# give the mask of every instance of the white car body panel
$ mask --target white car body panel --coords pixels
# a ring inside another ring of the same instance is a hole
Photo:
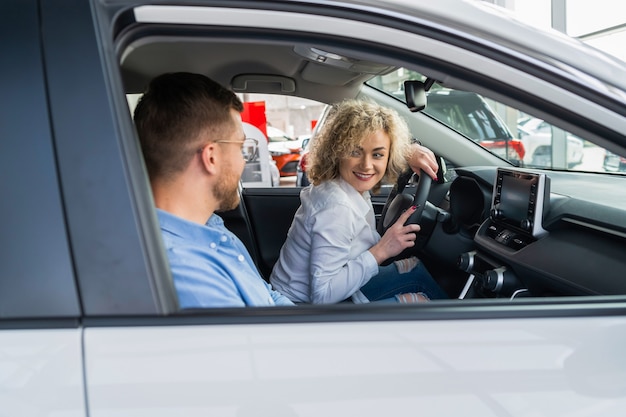
[[[418,415],[457,416],[594,416],[619,415],[626,406],[626,357],[614,349],[626,345],[626,318],[589,318],[443,321],[375,322],[296,324],[214,325],[120,328],[89,328],[85,330],[86,369],[91,417],[194,416],[364,416],[401,415],[412,409]]]
[[[13,417],[67,417],[84,416],[86,408],[84,399],[81,342],[81,329],[33,329],[29,330],[0,330],[0,416]]]

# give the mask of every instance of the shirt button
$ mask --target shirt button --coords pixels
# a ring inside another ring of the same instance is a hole
[[[215,242],[211,242],[209,246],[211,247],[209,248],[215,249],[217,245],[216,244]]]
[[[220,240],[222,241],[220,242],[225,242],[229,239],[228,238],[226,235],[222,235]]]
[[[238,260],[241,262],[243,262],[245,259],[243,255],[241,253],[238,257]]]

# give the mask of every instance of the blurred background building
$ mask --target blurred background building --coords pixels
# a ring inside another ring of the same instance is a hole
[[[488,0],[482,0],[511,10],[514,16],[520,20],[532,25],[543,28],[552,28],[575,38],[626,61],[626,12],[626,2],[621,0]]]

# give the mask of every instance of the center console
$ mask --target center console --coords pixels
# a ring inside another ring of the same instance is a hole
[[[533,239],[538,238],[547,232],[542,227],[543,214],[548,210],[550,188],[549,183],[549,177],[542,173],[531,173],[499,168],[497,172],[497,176],[494,184],[492,204],[490,212],[490,221],[489,234],[499,243],[509,246],[523,246]]]
[[[470,252],[462,254],[458,261],[459,268],[470,273],[470,277],[460,298],[471,296],[470,291],[477,291],[493,295],[514,297],[525,292],[524,287],[511,268],[499,260],[513,256],[516,252],[533,243],[547,233],[543,226],[543,219],[549,208],[550,181],[546,174],[499,168],[494,182],[492,202],[489,217],[481,226],[475,236],[476,241],[483,250]]]

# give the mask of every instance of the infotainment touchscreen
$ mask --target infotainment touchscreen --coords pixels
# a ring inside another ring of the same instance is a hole
[[[542,235],[545,231],[542,226],[543,215],[547,211],[549,199],[549,178],[544,174],[504,169],[499,169],[494,187],[494,191],[491,214],[494,221],[523,231],[535,237]]]

